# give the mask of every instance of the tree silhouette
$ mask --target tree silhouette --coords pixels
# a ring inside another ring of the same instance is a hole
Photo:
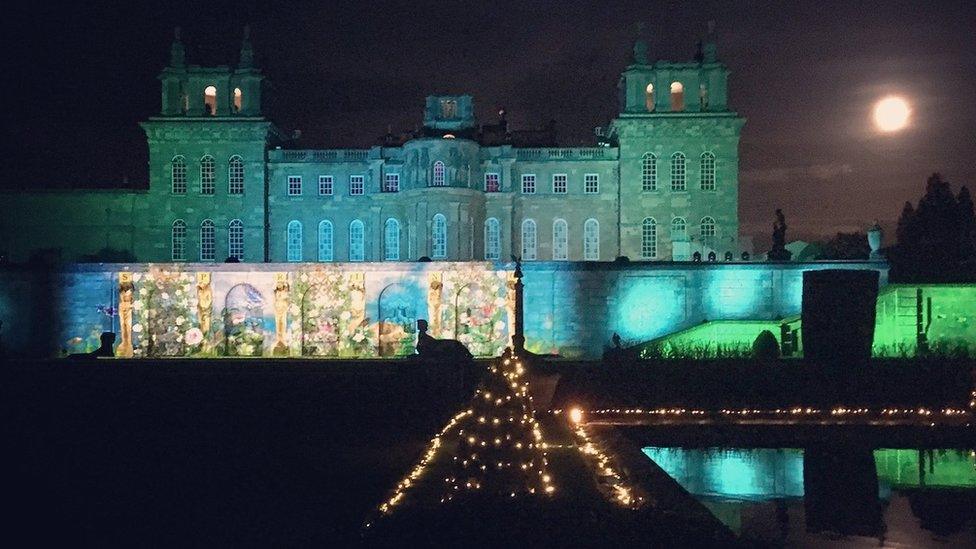
[[[973,201],[968,190],[963,186],[957,196],[953,195],[950,184],[936,172],[927,181],[925,194],[919,200],[917,209],[906,203],[898,222],[897,235],[898,241],[890,257],[892,264],[891,278],[898,281],[933,282],[968,280],[976,279],[974,256],[974,225]]]

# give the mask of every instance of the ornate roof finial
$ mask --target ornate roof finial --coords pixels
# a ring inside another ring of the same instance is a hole
[[[714,63],[717,61],[716,46],[714,38],[715,22],[714,20],[709,20],[707,24],[707,35],[701,46],[701,61],[705,63]]]
[[[253,51],[250,40],[250,25],[244,25],[242,45],[240,52],[240,58],[238,68],[248,69],[253,67],[254,60],[253,55]]]
[[[181,41],[181,28],[178,26],[174,28],[174,38],[171,47],[171,55],[170,66],[174,68],[183,68],[185,65],[185,49]]]
[[[636,64],[648,64],[648,56],[647,58],[648,47],[647,42],[643,40],[642,36],[645,25],[643,22],[636,23],[637,35],[637,40],[636,40],[633,48],[634,62]]]

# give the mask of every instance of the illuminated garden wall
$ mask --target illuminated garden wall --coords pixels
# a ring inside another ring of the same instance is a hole
[[[972,350],[976,349],[976,284],[923,284],[919,285],[892,285],[885,289],[878,297],[874,351],[876,355],[914,355],[916,351],[916,340],[917,294],[921,289],[923,322],[928,324],[927,338],[931,348],[949,351],[962,347]]]
[[[496,356],[509,342],[514,316],[512,265],[466,262],[432,262],[424,263],[148,264],[78,264],[55,272],[1,271],[0,305],[7,347],[18,353],[47,355],[94,350],[101,331],[111,330],[119,334],[117,355],[138,357],[248,356],[315,357],[403,356],[412,352],[416,337],[416,319],[427,319],[434,337],[460,339],[476,356]],[[712,321],[751,321],[723,336],[726,340],[740,331],[800,313],[803,270],[830,268],[881,269],[885,281],[884,265],[876,263],[638,263],[534,262],[524,265],[526,347],[535,352],[555,352],[568,357],[599,357],[615,332],[627,343],[644,342]]]

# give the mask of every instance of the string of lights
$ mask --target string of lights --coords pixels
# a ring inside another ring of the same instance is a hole
[[[637,494],[636,487],[628,485],[618,471],[613,467],[611,458],[591,437],[583,420],[583,412],[578,409],[574,409],[570,411],[570,420],[574,427],[574,433],[577,439],[577,447],[587,462],[595,471],[601,487],[609,487],[604,492],[609,500],[623,507],[634,509],[641,507],[645,501],[644,497]]]

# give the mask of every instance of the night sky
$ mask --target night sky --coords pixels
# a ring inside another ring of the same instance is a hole
[[[689,61],[709,19],[715,20],[719,59],[731,67],[730,106],[748,119],[741,142],[740,215],[743,233],[766,238],[776,206],[784,209],[794,237],[862,228],[876,218],[888,224],[896,218],[905,200],[917,200],[931,171],[941,171],[955,186],[976,184],[976,9],[965,2],[518,2],[496,1],[473,3],[444,0],[394,3],[269,2],[266,8],[247,2],[121,2],[117,5],[18,3],[4,14],[4,174],[1,187],[118,186],[126,177],[130,186],[145,186],[147,153],[144,135],[136,123],[159,111],[159,86],[156,76],[167,61],[173,26],[181,25],[190,64],[236,64],[242,26],[250,22],[257,61],[272,84],[264,111],[285,132],[300,128],[305,147],[367,147],[391,125],[394,132],[413,129],[421,122],[424,96],[433,93],[470,93],[481,122],[493,121],[498,106],[507,108],[511,127],[535,127],[556,119],[561,145],[592,145],[592,128],[605,125],[616,112],[618,76],[629,62],[638,20],[644,22],[651,58]],[[913,121],[905,132],[879,135],[869,118],[874,101],[892,92],[912,102]]]

